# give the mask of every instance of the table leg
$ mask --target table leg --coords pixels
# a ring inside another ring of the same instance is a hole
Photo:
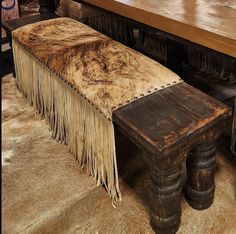
[[[207,142],[203,143],[190,152],[187,161],[187,178],[186,195],[186,199],[191,207],[200,210],[210,207],[213,202],[214,197],[215,185],[214,179],[215,159],[216,140],[212,140],[211,142]]]
[[[158,163],[154,164],[150,164],[152,172],[152,182],[150,194],[151,218],[151,222],[153,229],[158,233],[162,234],[167,234],[175,233],[178,229],[180,224],[181,210],[181,203],[182,187],[180,171],[182,170],[180,166],[170,170],[163,170],[159,167]]]

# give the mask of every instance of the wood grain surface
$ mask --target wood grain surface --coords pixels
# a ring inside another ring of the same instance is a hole
[[[87,3],[107,10],[112,12],[129,18],[180,37],[209,48],[236,58],[236,28],[235,24],[236,20],[236,0],[173,0],[169,1],[163,0],[115,0],[77,0],[78,2]]]
[[[210,128],[223,118],[230,115],[230,109],[223,104],[209,96],[187,84],[183,82],[171,87],[161,90],[117,110],[113,114],[113,120],[121,129],[123,133],[124,133],[140,145],[146,144],[142,146],[151,150],[162,152],[163,150],[180,144],[181,141],[190,141],[195,137],[195,134]]]

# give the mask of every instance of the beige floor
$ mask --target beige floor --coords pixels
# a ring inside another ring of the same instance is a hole
[[[45,122],[36,115],[31,107],[27,105],[26,101],[17,90],[14,79],[9,75],[2,79],[2,160],[3,166],[2,175],[3,233],[113,233],[153,233],[149,223],[149,215],[147,206],[149,181],[150,174],[147,166],[143,161],[141,155],[132,151],[127,154],[120,152],[120,184],[124,201],[118,203],[115,210],[111,205],[110,199],[103,187],[96,187],[92,178],[79,170],[78,165],[67,151],[67,147],[51,139],[51,135]],[[178,233],[195,234],[218,234],[236,234],[236,158],[225,149],[225,141],[221,140],[217,155],[216,186],[215,200],[210,209],[203,211],[197,211],[190,208],[183,197],[182,202],[182,217],[181,226]]]

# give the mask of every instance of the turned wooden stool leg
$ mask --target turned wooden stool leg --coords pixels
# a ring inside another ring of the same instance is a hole
[[[175,233],[178,229],[180,224],[181,210],[181,202],[182,186],[180,173],[181,167],[176,168],[171,170],[160,170],[157,166],[151,165],[152,173],[152,183],[150,195],[151,215],[151,223],[154,230],[158,233],[164,233],[168,234]]]
[[[186,199],[191,207],[200,210],[210,207],[213,202],[215,187],[214,176],[215,162],[215,158],[216,140],[204,143],[200,145],[189,153],[189,156],[187,160],[187,178],[186,195]]]

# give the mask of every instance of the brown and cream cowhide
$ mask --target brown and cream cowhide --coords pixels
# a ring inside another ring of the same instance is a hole
[[[76,233],[81,234],[100,233],[129,234],[153,234],[149,221],[149,214],[147,204],[147,192],[150,184],[149,179],[150,175],[148,167],[138,153],[130,147],[118,155],[118,163],[120,170],[120,185],[123,196],[123,202],[117,204],[117,209],[111,207],[109,198],[102,187],[96,187],[92,178],[80,170],[77,164],[68,152],[67,147],[53,140],[46,124],[34,111],[32,107],[28,107],[26,99],[17,91],[15,79],[10,75],[1,79],[2,85],[2,154],[4,163],[2,167],[2,233],[6,234],[25,233]],[[216,191],[214,203],[209,209],[200,212],[193,209],[182,198],[182,224],[177,234],[197,234],[201,233],[212,234],[236,234],[236,164],[235,157],[226,151],[224,141],[220,141],[218,151],[217,149]]]
[[[177,75],[157,62],[136,51],[124,46],[117,42],[85,25],[69,18],[58,18],[25,26],[18,29],[13,32],[13,38],[40,60],[44,64],[58,75],[71,84],[85,97],[98,107],[107,118],[111,118],[113,111],[118,108],[139,98],[180,82],[182,81]]]

